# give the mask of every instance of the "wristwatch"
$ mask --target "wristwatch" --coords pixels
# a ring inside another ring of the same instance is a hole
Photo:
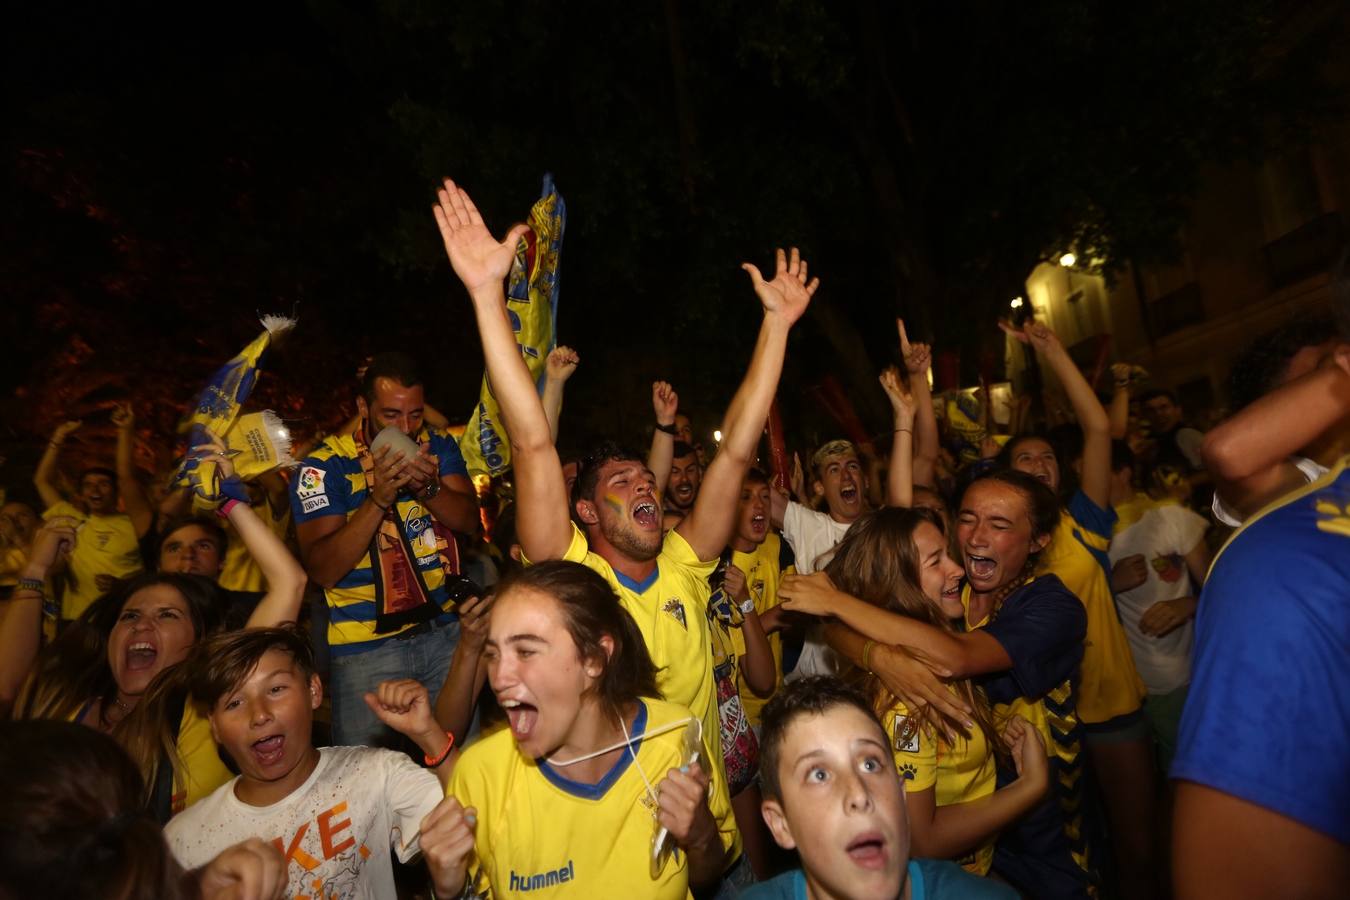
[[[422,501],[428,501],[435,498],[439,493],[442,485],[437,477],[429,483],[416,498]]]
[[[747,615],[755,611],[755,607],[753,598],[748,597],[739,604],[739,609],[743,616]]]

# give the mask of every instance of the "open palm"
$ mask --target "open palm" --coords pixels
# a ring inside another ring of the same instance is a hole
[[[438,201],[433,210],[452,268],[470,292],[495,283],[500,284],[510,272],[517,244],[529,227],[522,224],[514,226],[500,243],[492,237],[475,205],[466,192],[447,178],[437,193]]]
[[[755,291],[767,314],[783,317],[789,325],[798,320],[805,311],[820,282],[818,278],[807,280],[808,263],[799,257],[798,248],[792,248],[788,256],[780,247],[776,252],[776,268],[774,278],[770,281],[765,281],[759,269],[751,263],[743,263],[742,268],[750,275]]]

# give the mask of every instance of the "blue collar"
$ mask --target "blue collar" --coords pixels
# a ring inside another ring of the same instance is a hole
[[[613,569],[614,575],[621,585],[631,591],[639,595],[644,594],[649,588],[653,586],[658,579],[660,574],[659,561],[657,566],[648,577],[641,582],[635,581],[616,569]]]
[[[631,730],[634,739],[630,746],[632,752],[625,752],[608,772],[595,785],[572,780],[559,773],[542,758],[535,761],[540,772],[548,781],[566,793],[583,799],[600,800],[608,790],[627,770],[640,750],[647,723],[647,708],[642,701],[638,699],[638,709]]]

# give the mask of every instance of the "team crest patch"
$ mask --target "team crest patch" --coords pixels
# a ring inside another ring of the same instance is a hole
[[[893,737],[895,751],[900,752],[915,753],[919,752],[918,723],[913,721],[910,716],[897,716],[895,721]]]
[[[678,598],[673,598],[665,602],[661,610],[674,618],[687,630],[687,623],[684,606]]]
[[[325,490],[324,482],[325,472],[317,467],[305,466],[301,470],[297,479],[297,497],[302,500],[324,494]]]

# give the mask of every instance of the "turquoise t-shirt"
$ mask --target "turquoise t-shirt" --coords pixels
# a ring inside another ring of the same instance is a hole
[[[942,860],[914,859],[908,862],[908,881],[910,888],[910,900],[1018,900],[1018,894],[1006,884],[971,874],[952,862]],[[751,887],[740,894],[746,900],[808,900],[806,880],[802,871],[797,869]]]

